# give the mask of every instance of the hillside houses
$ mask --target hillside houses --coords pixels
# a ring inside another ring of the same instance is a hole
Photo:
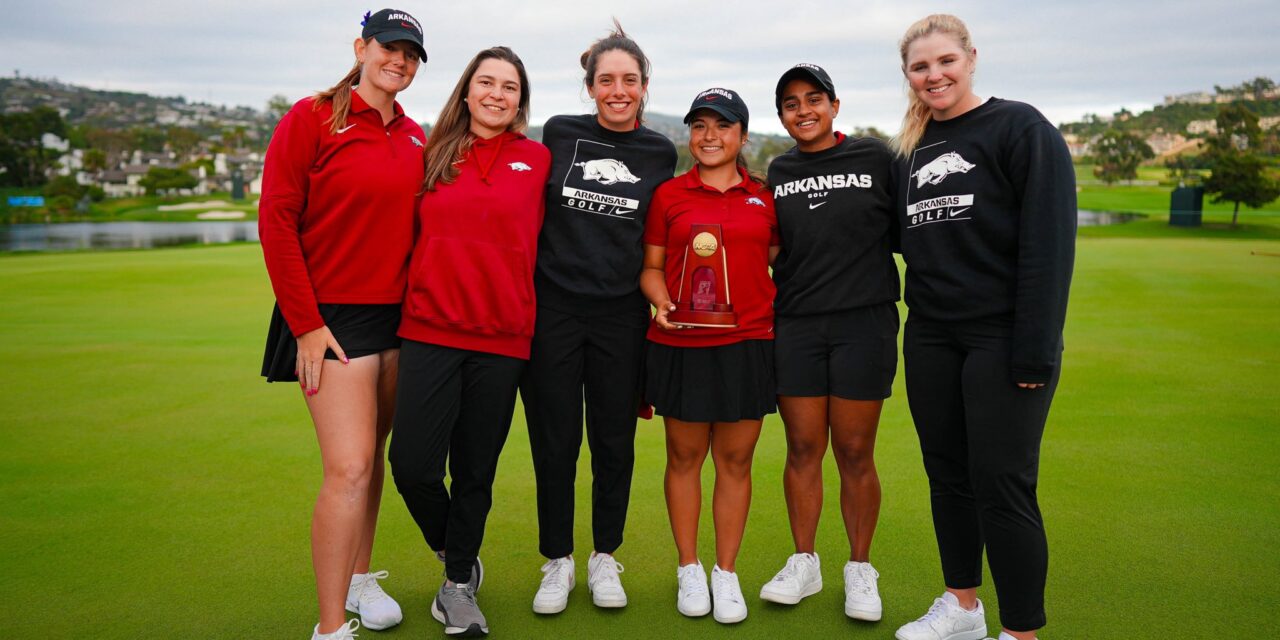
[[[153,167],[176,169],[209,156],[200,153],[179,159],[174,152],[147,152],[135,150],[115,162],[110,162],[106,170],[91,172],[84,170],[84,149],[70,149],[66,141],[47,133],[42,143],[47,150],[61,152],[54,174],[65,176],[74,176],[78,184],[99,186],[108,197],[135,197],[144,195],[145,191],[141,181]],[[246,193],[260,193],[261,185],[262,155],[253,151],[232,154],[218,153],[212,155],[213,172],[203,164],[187,170],[199,181],[194,188],[181,190],[173,195],[207,195],[214,192],[230,192],[232,188],[232,173],[238,170],[243,177]]]

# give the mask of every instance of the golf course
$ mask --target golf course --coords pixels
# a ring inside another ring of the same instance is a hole
[[[302,638],[317,619],[308,540],[311,508],[320,482],[319,453],[297,385],[265,383],[258,375],[272,299],[259,245],[237,244],[216,247],[0,256],[0,395],[6,408],[0,421],[0,602],[5,602],[7,638]],[[1280,204],[1241,212],[1239,228],[1229,227],[1230,204],[1208,205],[1203,228],[1168,227],[1168,187],[1084,185],[1080,208],[1145,213],[1148,218],[1116,226],[1081,228],[1065,338],[1064,370],[1042,444],[1039,494],[1050,542],[1047,639],[1280,637],[1280,380]],[[578,585],[564,614],[538,617],[529,606],[540,579],[534,484],[527,432],[519,406],[499,467],[482,559],[488,572],[478,598],[496,638],[891,638],[896,627],[921,615],[942,590],[926,480],[900,374],[885,407],[876,450],[884,501],[872,553],[886,612],[879,624],[846,619],[840,570],[849,551],[839,514],[835,463],[826,459],[826,498],[818,539],[826,589],[793,608],[763,603],[756,594],[792,552],[781,481],[786,448],[780,419],[769,416],[755,457],[753,502],[738,567],[750,614],[739,626],[683,617],[675,611],[676,558],[663,499],[664,446],[661,420],[641,421],[626,541],[617,554],[630,603],[624,610],[593,608],[585,583],[589,537],[590,466],[585,446],[579,468],[577,533]],[[444,637],[428,610],[442,573],[388,478],[373,567],[391,572],[383,587],[405,608],[404,624],[385,632],[360,631],[360,640]],[[700,555],[707,568],[714,562],[708,460]],[[989,579],[978,591],[986,606],[989,635],[999,634],[998,605]]]

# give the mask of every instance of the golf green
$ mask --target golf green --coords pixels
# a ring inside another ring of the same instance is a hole
[[[307,535],[320,469],[314,435],[296,387],[265,384],[257,374],[272,299],[258,246],[0,257],[0,398],[0,541],[7,636],[26,638],[305,638],[317,619]],[[1051,542],[1046,638],[1201,638],[1227,634],[1278,638],[1276,575],[1280,577],[1280,391],[1280,240],[1081,238],[1066,337],[1065,368],[1042,449],[1040,496]],[[502,457],[483,555],[488,573],[479,601],[497,638],[821,637],[890,638],[897,626],[922,614],[942,588],[921,461],[900,378],[882,418],[877,459],[885,498],[872,554],[885,604],[884,621],[869,625],[844,618],[840,570],[849,553],[839,516],[834,462],[826,460],[827,498],[818,539],[827,588],[796,607],[768,606],[755,596],[792,550],[781,484],[785,447],[780,420],[768,418],[754,464],[755,496],[738,567],[751,615],[734,628],[675,612],[675,554],[662,497],[663,443],[660,421],[641,422],[626,543],[618,553],[631,605],[617,612],[594,609],[585,588],[585,559],[589,549],[589,453],[581,455],[578,498],[579,585],[563,615],[538,617],[529,608],[540,576],[533,480],[526,430],[519,409]],[[388,481],[373,568],[391,571],[383,586],[405,607],[405,623],[387,632],[361,631],[361,639],[442,636],[427,610],[441,573]],[[714,559],[709,502],[704,510],[701,558],[708,568]],[[1000,629],[990,580],[981,588],[991,637]]]

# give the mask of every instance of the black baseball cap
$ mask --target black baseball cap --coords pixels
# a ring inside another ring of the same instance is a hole
[[[427,56],[423,43],[423,31],[419,22],[407,12],[395,9],[383,9],[371,15],[367,13],[363,22],[362,38],[374,37],[381,43],[386,44],[397,41],[409,41],[415,46],[422,62],[426,62]]]
[[[695,98],[683,121],[687,125],[693,117],[695,112],[701,109],[709,109],[722,116],[730,122],[742,122],[744,130],[748,127],[749,112],[745,103],[737,93],[729,89],[719,88],[712,88],[699,93]]]
[[[824,69],[817,65],[809,63],[800,63],[795,65],[783,74],[776,85],[775,94],[775,106],[780,114],[784,90],[789,82],[798,78],[808,80],[824,91],[832,101],[837,100],[834,85],[829,75]]]

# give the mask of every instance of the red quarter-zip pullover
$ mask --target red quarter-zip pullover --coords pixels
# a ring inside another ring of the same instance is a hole
[[[517,133],[506,132],[487,140],[477,138],[460,167],[460,173],[452,184],[437,183],[435,190],[423,194],[418,211],[418,232],[412,258],[408,292],[405,299],[399,336],[416,341],[528,360],[536,312],[533,279],[538,236],[544,216],[543,190],[550,168],[550,153],[544,146]]]
[[[279,122],[265,157],[262,194],[259,204],[259,232],[266,265],[279,306],[293,334],[298,336],[323,326],[317,303],[360,304],[393,304],[402,302],[413,238],[413,210],[424,175],[422,150],[425,138],[421,129],[396,102],[394,119],[384,126],[381,115],[352,90],[350,111],[345,128],[330,134],[331,101],[314,109],[314,98],[301,99]]]

